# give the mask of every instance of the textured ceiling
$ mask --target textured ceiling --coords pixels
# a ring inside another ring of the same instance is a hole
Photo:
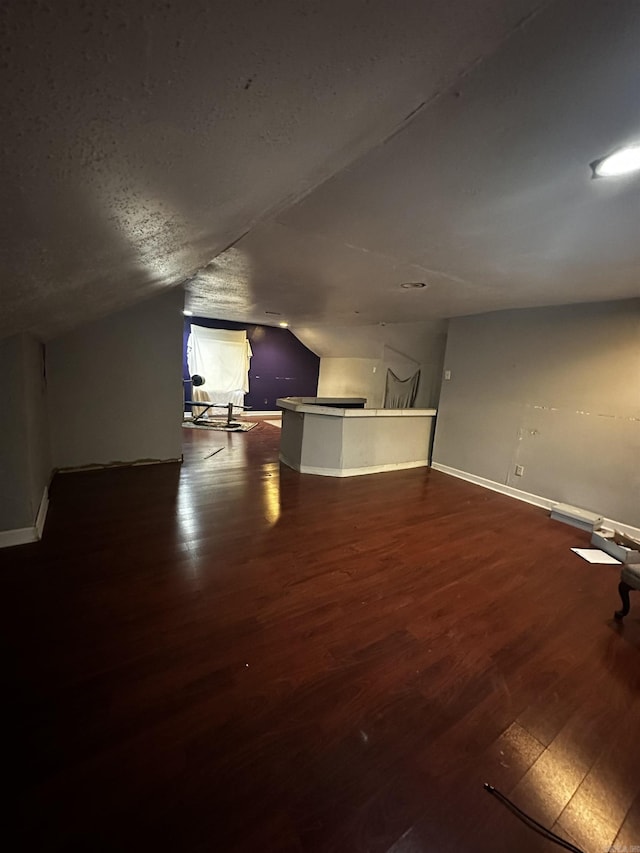
[[[634,0],[482,0],[377,0],[236,2],[35,2],[15,0],[1,7],[3,96],[0,279],[0,336],[27,330],[46,338],[188,280],[188,303],[197,313],[255,322],[289,321],[295,327],[414,322],[502,308],[627,297],[640,294],[639,179],[591,182],[587,163],[626,141],[639,139],[640,9]],[[401,290],[401,281],[426,281],[424,290]]]

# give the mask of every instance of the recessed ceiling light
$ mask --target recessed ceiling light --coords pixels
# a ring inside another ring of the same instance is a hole
[[[405,289],[421,289],[427,286],[424,282],[406,282],[399,285]]]
[[[281,322],[280,321],[279,326],[283,328],[287,328],[289,324],[286,322]]]
[[[590,164],[593,173],[592,177],[596,178],[601,177],[612,177],[624,175],[640,170],[640,145],[634,145],[619,149],[611,154],[605,157],[595,161]]]
[[[183,315],[186,316],[193,316],[193,311],[189,309],[184,309],[183,311]]]

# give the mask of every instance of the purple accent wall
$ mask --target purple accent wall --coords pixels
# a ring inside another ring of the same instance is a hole
[[[186,357],[186,347],[192,324],[212,328],[236,330],[246,330],[253,352],[249,376],[249,392],[245,397],[245,405],[251,406],[254,411],[273,411],[277,408],[276,401],[279,397],[292,396],[317,396],[320,359],[297,339],[289,330],[285,329],[198,317],[185,318],[183,349],[183,378],[189,379],[189,372]],[[188,383],[185,387],[190,394],[191,387]]]

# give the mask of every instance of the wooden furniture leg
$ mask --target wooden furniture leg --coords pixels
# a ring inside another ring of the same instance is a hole
[[[629,613],[630,605],[629,593],[632,587],[624,581],[620,581],[618,589],[622,603],[622,607],[620,610],[616,611],[614,615],[616,620],[621,620]]]

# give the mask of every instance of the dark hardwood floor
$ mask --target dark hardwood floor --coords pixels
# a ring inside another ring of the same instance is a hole
[[[588,535],[550,520],[546,512],[425,468],[342,480],[296,474],[278,463],[279,429],[262,422],[248,434],[226,434],[184,429],[185,463],[60,475],[54,480],[44,541],[0,552],[5,709],[13,715],[4,732],[19,758],[8,776],[17,799],[10,816],[21,834],[6,849],[84,851],[384,851],[420,853],[557,850],[516,819],[481,787],[487,780],[548,826],[591,853],[640,844],[640,599],[622,625],[614,623],[618,569],[585,563],[568,549],[588,544]]]

